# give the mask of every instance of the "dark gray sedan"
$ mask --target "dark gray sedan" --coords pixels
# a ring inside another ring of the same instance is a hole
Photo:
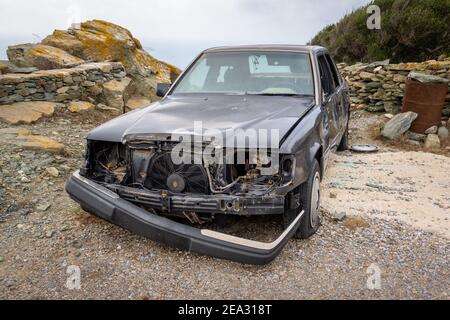
[[[172,85],[160,84],[156,93],[164,99],[147,107],[129,113],[101,125],[88,134],[86,159],[81,169],[71,176],[66,186],[67,193],[87,211],[139,234],[182,249],[252,264],[264,264],[274,259],[292,236],[305,239],[313,235],[319,227],[320,184],[330,151],[347,149],[349,110],[348,89],[326,49],[321,47],[284,45],[266,45],[212,48],[202,52]],[[272,244],[237,237],[202,228],[202,224],[233,216],[245,216],[250,215],[283,215],[285,230]]]

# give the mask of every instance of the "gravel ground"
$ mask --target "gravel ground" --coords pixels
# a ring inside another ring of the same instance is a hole
[[[71,115],[59,111],[57,116],[26,127],[40,134],[46,134],[67,145],[67,152],[63,155],[21,150],[7,145],[0,145],[0,299],[63,298],[163,299],[170,298],[217,298],[278,299],[339,298],[374,299],[387,298],[450,299],[449,280],[450,241],[442,231],[412,223],[413,219],[393,219],[346,207],[345,203],[371,203],[374,194],[345,192],[349,182],[345,182],[343,189],[331,184],[345,167],[349,155],[343,154],[333,157],[329,172],[335,172],[325,183],[322,225],[317,235],[306,241],[291,240],[278,258],[268,266],[250,266],[179,251],[135,235],[83,212],[63,191],[64,183],[70,173],[80,165],[84,148],[83,136],[91,128],[105,120],[105,116],[94,112],[88,116]],[[272,238],[280,232],[277,220],[263,219],[245,219],[239,222],[234,231],[251,235],[262,228],[264,237]],[[447,178],[436,182],[433,187],[416,191],[422,197],[434,197],[435,187],[439,192],[438,214],[443,225],[450,205]],[[379,116],[362,113],[353,118],[352,141],[369,140],[369,135],[362,134],[361,126],[379,121]],[[79,266],[81,273],[81,290],[72,290],[66,288],[68,266]],[[381,289],[368,290],[368,267],[374,264],[381,270]],[[369,170],[365,179],[378,179],[386,189],[375,189],[381,193],[398,186],[398,181],[369,174],[377,170]],[[448,173],[448,161],[442,164],[443,156],[413,159],[430,167],[441,166]],[[351,154],[352,166],[350,172],[361,170],[373,162]],[[384,153],[380,153],[380,166],[384,155],[399,151],[392,146],[382,145]],[[336,211],[341,205],[347,216],[343,221],[336,221]],[[54,166],[61,174],[54,178],[45,170]],[[404,202],[387,198],[392,208]],[[333,192],[338,194],[336,198],[327,196]]]

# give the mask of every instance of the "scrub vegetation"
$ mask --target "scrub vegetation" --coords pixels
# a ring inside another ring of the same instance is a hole
[[[412,61],[420,61],[435,59],[444,54],[448,56],[450,52],[450,4],[450,0],[424,0],[420,1],[406,0],[377,0],[345,16],[337,23],[326,27],[311,40],[311,44],[320,45],[328,48],[337,61],[351,63],[362,61],[364,62],[389,59],[393,62]],[[378,5],[381,10],[381,30],[368,30],[366,22],[369,16],[367,9],[370,4]]]

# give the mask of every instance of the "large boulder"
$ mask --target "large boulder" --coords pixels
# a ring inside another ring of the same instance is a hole
[[[151,104],[151,100],[143,96],[137,95],[135,96],[133,96],[127,101],[125,110],[126,112],[141,108],[148,106]]]
[[[418,114],[413,112],[405,112],[407,113],[402,113],[395,116],[386,124],[381,134],[386,138],[393,140],[398,138],[409,130],[413,121],[418,117]]]
[[[85,60],[94,61],[104,61],[109,60],[122,62],[128,74],[138,77],[147,77],[154,76],[160,82],[171,82],[179,75],[180,70],[173,66],[155,59],[143,49],[139,40],[133,37],[130,31],[122,27],[109,22],[98,20],[92,20],[80,24],[66,31],[57,30],[51,35],[44,39],[43,43],[62,49]]]
[[[124,110],[125,102],[129,97],[129,87],[131,79],[127,77],[120,80],[112,80],[103,84],[103,92],[105,100],[108,106],[109,106],[122,111]]]
[[[20,102],[9,105],[0,105],[0,121],[6,122],[10,124],[29,124],[35,122],[44,116],[50,116],[54,114],[55,109],[58,105],[52,102],[38,101],[31,102]]]
[[[59,48],[75,56],[79,57],[83,55],[83,44],[78,38],[71,34],[66,31],[59,30],[55,30],[52,35],[47,36],[41,43],[47,45],[54,47]]]
[[[42,70],[69,68],[84,63],[83,59],[76,57],[61,49],[43,44],[24,44],[22,45],[10,46],[7,50],[8,59],[18,67],[35,67]]]

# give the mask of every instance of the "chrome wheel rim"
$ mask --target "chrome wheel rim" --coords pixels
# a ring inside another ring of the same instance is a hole
[[[320,197],[320,175],[317,171],[314,177],[311,194],[310,211],[310,224],[312,228],[313,228],[317,227],[319,219]]]

